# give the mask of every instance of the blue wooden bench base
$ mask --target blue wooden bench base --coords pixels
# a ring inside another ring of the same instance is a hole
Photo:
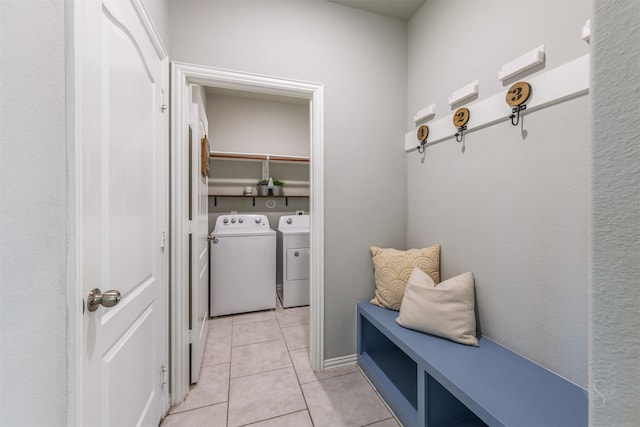
[[[584,426],[588,424],[588,398],[585,390],[485,337],[479,338],[479,347],[472,347],[401,327],[394,321],[399,313],[362,302],[357,304],[358,360],[360,367],[402,423],[406,426],[506,426],[557,427]]]

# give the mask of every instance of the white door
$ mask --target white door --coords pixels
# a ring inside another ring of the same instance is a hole
[[[157,426],[168,405],[168,386],[165,382],[168,368],[168,248],[166,239],[168,226],[168,113],[162,106],[168,83],[168,62],[155,49],[142,23],[145,17],[136,10],[137,1],[102,0],[75,2],[75,63],[77,160],[79,174],[78,211],[79,270],[87,306],[83,315],[82,360],[82,388],[80,396],[83,426]],[[114,290],[122,294],[119,303],[108,308],[110,297],[103,297],[102,304],[91,308],[88,295],[91,289]]]
[[[188,183],[190,191],[188,218],[192,225],[191,229],[189,251],[190,266],[189,281],[191,300],[189,317],[191,342],[190,381],[195,384],[198,380],[207,338],[209,313],[208,308],[209,277],[208,260],[209,256],[208,247],[208,178],[207,174],[208,158],[208,124],[203,105],[203,97],[204,91],[201,87],[193,85],[191,89],[192,97],[189,136],[189,178]]]

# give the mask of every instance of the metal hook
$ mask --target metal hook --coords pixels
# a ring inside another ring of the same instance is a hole
[[[427,125],[423,125],[418,128],[417,135],[418,142],[419,140],[421,145],[417,146],[417,151],[421,154],[425,152],[426,142],[429,133],[429,129]]]
[[[455,135],[456,141],[458,142],[462,142],[463,140],[463,133],[467,128],[466,124],[465,126],[459,127],[457,128],[458,132]]]
[[[513,126],[517,126],[519,123],[520,115],[520,111],[526,109],[526,105],[520,105],[518,106],[517,106],[512,109],[512,113],[510,116],[511,122]],[[516,120],[514,123],[514,118],[516,118]]]

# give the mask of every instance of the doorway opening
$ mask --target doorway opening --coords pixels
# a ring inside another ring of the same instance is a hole
[[[172,404],[180,402],[189,390],[189,349],[184,343],[188,342],[188,311],[189,297],[187,287],[179,285],[186,282],[188,271],[188,260],[184,260],[187,243],[182,239],[190,225],[184,214],[181,203],[187,190],[188,165],[185,161],[180,144],[188,138],[189,120],[189,106],[186,102],[189,84],[224,90],[235,90],[265,95],[273,95],[304,100],[309,106],[310,143],[309,158],[310,265],[310,361],[313,371],[322,371],[324,363],[324,171],[324,109],[323,88],[321,84],[265,76],[181,63],[173,63],[171,67],[172,118],[171,133],[171,253],[171,284],[170,288],[171,314],[171,392]],[[248,117],[247,124],[249,134],[251,121]]]

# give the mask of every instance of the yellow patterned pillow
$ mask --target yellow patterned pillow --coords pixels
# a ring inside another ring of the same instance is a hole
[[[381,248],[373,246],[370,249],[375,272],[374,274],[376,287],[375,296],[370,302],[379,306],[398,311],[400,308],[406,284],[414,268],[417,267],[429,275],[437,285],[440,281],[440,245],[433,245],[426,248],[403,251],[390,248]]]

